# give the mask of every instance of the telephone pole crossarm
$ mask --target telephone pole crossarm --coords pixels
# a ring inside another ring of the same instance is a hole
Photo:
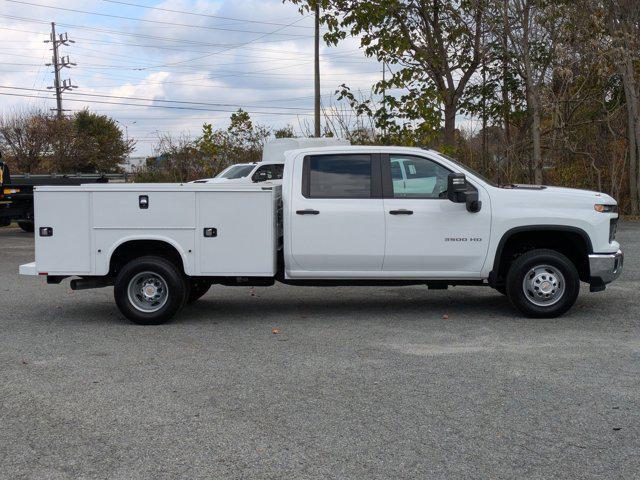
[[[46,66],[53,66],[54,70],[54,85],[46,88],[55,90],[56,100],[56,106],[57,116],[61,118],[64,111],[62,105],[62,93],[77,87],[71,83],[70,79],[61,80],[60,73],[63,68],[70,68],[77,65],[71,62],[69,56],[60,57],[58,48],[62,45],[67,46],[75,41],[69,39],[67,33],[56,35],[55,22],[51,22],[51,30],[50,39],[45,41],[45,43],[52,43],[52,63],[47,63]]]

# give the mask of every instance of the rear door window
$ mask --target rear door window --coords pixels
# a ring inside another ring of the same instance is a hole
[[[326,155],[310,156],[305,159],[305,181],[303,187],[303,194],[309,198],[370,198],[372,194],[372,168],[371,155],[365,154],[355,155]]]

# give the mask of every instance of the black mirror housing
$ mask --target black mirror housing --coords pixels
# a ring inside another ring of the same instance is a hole
[[[468,212],[472,213],[476,213],[480,211],[482,203],[479,199],[478,190],[470,190],[466,192],[466,208]]]
[[[447,192],[447,198],[454,203],[466,203],[466,208],[468,212],[475,213],[480,211],[482,202],[479,199],[478,191],[473,188],[468,188],[465,175],[461,173],[451,173],[448,175]]]
[[[254,174],[253,178],[253,182],[255,183],[264,182],[268,180],[268,176],[266,172],[262,171],[255,174]]]
[[[466,176],[461,173],[449,173],[447,181],[447,198],[451,201],[455,203],[464,203],[466,200],[466,192],[467,188],[466,183]]]

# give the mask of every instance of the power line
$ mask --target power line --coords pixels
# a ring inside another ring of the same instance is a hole
[[[113,95],[90,93],[70,92],[70,95],[86,96],[93,97],[130,100],[154,102],[171,103],[197,105],[223,107],[257,108],[264,108],[261,106],[214,102],[187,101],[183,100],[175,100],[159,99],[136,97],[117,95]],[[286,107],[272,106],[268,108],[283,110],[300,110],[309,112],[313,109],[301,107]],[[0,88],[13,90],[40,91],[40,89],[21,87],[17,87],[4,85],[0,85]]]
[[[104,2],[130,6],[152,10],[174,13],[178,13],[193,16],[204,17],[216,19],[220,19],[248,23],[281,26],[286,24],[266,21],[261,21],[246,19],[242,19],[217,15],[185,11],[151,6],[114,0],[101,0]],[[315,28],[312,26],[296,26],[293,28]]]
[[[153,40],[169,41],[204,46],[241,46],[244,44],[215,44],[182,38],[172,37],[166,37],[154,35],[126,32],[116,30],[65,23],[58,22],[57,25],[66,27],[117,35],[137,37]],[[0,18],[4,18],[21,21],[29,23],[48,24],[47,20],[36,19],[11,15],[0,14]],[[258,43],[265,43],[282,42],[283,39],[260,42]]]
[[[58,22],[57,25],[84,30],[93,31],[114,35],[140,37],[145,39],[174,42],[196,46],[209,47],[234,47],[238,48],[247,45],[242,43],[236,44],[211,43],[183,38],[171,37],[163,37],[145,34],[139,34],[95,27],[83,26]],[[75,40],[81,40],[86,43],[109,44],[127,46],[133,46],[163,50],[167,50],[182,51],[186,53],[207,53],[206,51],[180,47],[155,44],[145,44],[126,42],[121,42],[103,39],[90,38],[74,35]],[[359,49],[346,52],[321,53],[321,57],[335,59],[350,56],[361,56],[363,52]],[[0,18],[7,18],[28,23],[48,24],[49,22],[43,20],[0,14]],[[250,47],[245,50],[262,53],[267,52],[282,53],[282,49],[271,49],[263,47],[257,48]],[[47,33],[28,30],[11,28],[0,25],[0,29],[5,30],[17,31],[42,35],[48,35]],[[309,54],[302,52],[286,52],[290,56],[294,55],[307,58]],[[280,40],[261,41],[253,40],[252,43],[276,43],[284,41]],[[221,54],[232,55],[225,52],[217,52],[217,54]]]
[[[270,35],[274,35],[309,38],[311,35],[290,33],[278,33],[282,30],[291,25],[285,25],[284,27],[273,32],[269,32],[246,30],[218,27],[186,24],[157,20],[153,20],[129,17],[125,16],[88,11],[41,4],[17,0],[3,0],[10,3],[46,8],[62,11],[85,14],[104,17],[127,20],[163,25],[211,30],[226,31],[242,33],[262,34],[267,33]]]
[[[113,105],[129,106],[149,108],[160,108],[165,109],[203,111],[220,112],[235,113],[237,110],[210,109],[193,107],[186,107],[163,105],[147,105],[130,103],[80,99],[69,98],[67,101],[71,101],[89,103]],[[312,115],[312,113],[299,113],[275,112],[253,111],[246,111],[251,114],[274,115],[284,115],[291,116],[300,115],[305,116]],[[37,95],[17,94],[0,92],[0,95],[7,96],[30,98],[44,98]]]
[[[257,41],[274,34],[284,29],[297,23],[308,16],[303,16],[303,17],[284,26],[270,32],[265,33],[254,39],[248,41],[237,46],[225,48],[225,49],[196,57],[176,62],[172,62],[159,65],[150,68],[155,68],[185,63],[219,54],[230,50],[246,46]]]
[[[168,100],[150,99],[135,97],[95,94],[89,94],[72,92],[73,95],[92,97],[155,102],[172,103],[209,106],[218,107],[235,107],[242,108],[242,106],[235,104],[224,104]],[[234,112],[238,109],[231,110],[219,109],[209,109],[197,107],[192,107],[169,105],[143,104],[136,103],[114,102],[90,99],[85,99],[67,98],[68,101],[132,106],[158,108],[164,108],[190,110]],[[267,107],[272,109],[287,110],[286,112],[276,111],[249,111],[247,113],[277,115],[311,115],[310,109],[306,109],[298,107]],[[0,84],[0,88],[6,89],[27,91],[42,92],[47,90],[20,87],[2,86]],[[0,94],[11,96],[33,97],[23,94],[12,94],[0,92]],[[248,108],[263,108],[259,106],[244,106]],[[299,112],[290,110],[301,110]]]
[[[188,107],[169,105],[142,104],[123,102],[115,102],[98,100],[67,98],[67,101],[72,101],[93,104],[100,104],[126,106],[149,108],[155,108],[177,110],[235,113],[238,109],[232,110],[219,109],[211,108]],[[257,115],[272,115],[295,116],[312,116],[314,113],[294,112],[289,112],[257,111],[245,110],[247,113]],[[0,92],[0,95],[13,97],[34,98],[43,98],[36,95],[32,95],[16,93],[10,93]],[[339,114],[325,113],[328,116],[339,116]]]

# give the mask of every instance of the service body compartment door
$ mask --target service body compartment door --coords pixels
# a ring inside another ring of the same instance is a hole
[[[252,191],[209,191],[197,192],[197,226],[196,230],[198,263],[200,275],[209,276],[274,276],[276,272],[276,251],[277,247],[276,236],[276,199],[275,192],[271,190],[256,190]]]
[[[151,228],[174,229],[184,228],[193,229],[195,225],[195,192],[164,191],[142,190],[132,191],[97,191],[93,193],[94,228],[145,229]]]
[[[35,191],[35,242],[36,264],[38,272],[52,275],[59,274],[75,274],[90,273],[91,267],[90,192],[50,191]],[[39,231],[40,227],[48,227],[52,229],[52,236],[40,236]]]

